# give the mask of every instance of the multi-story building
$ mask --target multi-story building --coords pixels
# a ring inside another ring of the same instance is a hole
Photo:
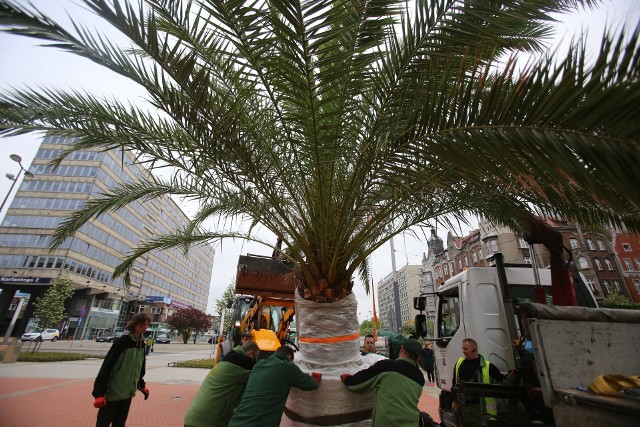
[[[573,222],[554,218],[547,218],[547,222],[563,236],[563,244],[571,253],[571,258],[583,275],[597,300],[602,301],[606,296],[615,291],[633,300],[639,301],[636,284],[640,286],[640,241],[637,236],[624,231],[615,231],[611,229],[595,234],[589,233]],[[502,253],[506,263],[515,264],[531,264],[534,255],[539,269],[549,266],[549,251],[542,245],[536,244],[533,248],[520,236],[515,235],[510,229],[489,222],[485,220],[479,220],[479,229],[462,238],[449,234],[447,240],[447,248],[435,255],[433,266],[436,278],[436,288],[446,280],[466,268],[466,262],[473,266],[492,265],[492,255],[498,252]]]
[[[571,256],[578,269],[584,276],[588,285],[596,298],[600,302],[613,292],[619,293],[632,300],[640,301],[633,290],[633,283],[634,277],[640,275],[640,271],[635,274],[633,270],[626,270],[625,253],[624,247],[630,247],[633,254],[633,235],[625,231],[616,231],[611,228],[606,228],[597,232],[590,232],[586,231],[576,223],[555,218],[547,218],[548,223],[563,235],[563,245],[571,251]],[[636,246],[640,247],[636,236]],[[623,242],[629,245],[623,247]],[[624,273],[630,273],[624,277]],[[631,279],[626,282],[625,278]],[[640,270],[640,266],[636,267]]]
[[[413,298],[420,295],[421,265],[405,265],[396,272],[395,277],[397,281],[397,299],[394,288],[394,274],[392,273],[383,278],[377,285],[379,318],[388,326],[389,330],[395,332],[401,330],[402,326],[409,326],[413,324],[415,315],[419,313],[413,306]],[[395,312],[399,309],[401,325],[397,324]]]
[[[636,302],[640,302],[640,235],[635,233],[631,233],[625,230],[618,230],[613,227],[610,231],[611,235],[611,244],[619,262],[619,267],[632,300]]]
[[[542,245],[529,245],[522,237],[515,234],[509,229],[480,219],[478,228],[462,238],[448,232],[446,249],[433,228],[428,243],[428,256],[424,254],[420,268],[419,293],[427,296],[425,315],[429,318],[434,319],[436,307],[434,292],[448,279],[470,267],[481,267],[493,264],[493,254],[501,252],[505,262],[511,264],[531,264],[534,259],[539,269],[549,266],[549,251]],[[571,257],[579,271],[584,275],[587,284],[600,302],[612,292],[617,292],[634,301],[640,302],[640,235],[612,228],[598,234],[588,233],[573,222],[548,218],[547,223],[563,235],[563,244],[571,253]],[[396,307],[393,285],[393,274],[389,274],[378,283],[378,294],[380,318],[390,325],[395,324],[394,313]],[[397,273],[399,286],[398,301],[404,325],[412,320],[417,311],[407,309],[413,306],[413,297],[418,296],[410,292],[401,292],[405,275],[412,275],[403,269]]]
[[[141,243],[186,225],[189,219],[169,196],[148,200],[135,201],[122,208],[106,212],[90,220],[56,248],[50,249],[52,237],[57,227],[86,204],[117,186],[138,181],[150,174],[135,158],[132,153],[117,148],[109,151],[86,150],[73,152],[55,168],[49,164],[74,142],[71,138],[45,137],[29,170],[35,177],[24,179],[0,227],[0,314],[6,325],[13,315],[9,309],[15,302],[14,296],[17,291],[30,294],[29,301],[13,336],[22,333],[33,314],[35,297],[42,295],[53,280],[62,274],[68,274],[76,291],[68,304],[68,318],[59,326],[65,337],[90,338],[106,330],[118,330],[135,312],[146,311],[153,317],[152,329],[161,329],[174,306],[191,306],[205,310],[208,299],[214,252],[210,245],[192,246],[187,256],[179,249],[148,252],[137,259],[130,271],[130,285],[122,277],[112,278],[113,270]]]

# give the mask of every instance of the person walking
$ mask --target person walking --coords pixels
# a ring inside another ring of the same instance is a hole
[[[252,341],[248,341],[242,347],[242,353],[236,350],[232,351],[213,367],[206,377],[196,395],[192,401],[185,415],[184,422],[185,427],[226,427],[229,423],[234,409],[241,399],[250,374],[260,353],[258,345]]]
[[[153,347],[154,341],[152,335],[149,335],[145,340],[145,356],[148,356],[151,351],[153,351]]]
[[[435,381],[434,376],[434,353],[432,349],[429,341],[424,343],[424,344],[421,350],[421,363],[423,370],[427,373],[428,381],[428,386],[433,386]]]
[[[149,326],[151,321],[149,316],[145,313],[139,313],[129,321],[122,336],[115,340],[104,360],[94,383],[92,394],[95,398],[94,407],[99,408],[97,416],[96,427],[125,427],[132,399],[137,389],[141,391],[146,400],[149,396],[149,391],[144,381],[145,369],[145,353],[143,335]]]
[[[267,359],[262,360],[256,363],[249,377],[248,382],[240,403],[235,409],[228,427],[245,427],[249,426],[276,427],[280,425],[280,421],[289,392],[292,386],[307,391],[317,389],[321,380],[322,374],[314,372],[310,375],[302,372],[300,368],[293,363],[294,357],[294,352],[289,346],[281,346]]]
[[[417,363],[421,352],[421,346],[419,342],[413,339],[408,339],[400,346],[398,358],[394,360],[390,359],[381,360],[370,367],[353,374],[342,374],[341,379],[347,388],[354,393],[365,394],[375,390],[376,392],[374,404],[372,425],[376,427],[397,426],[419,426],[420,413],[417,407],[425,381]]]

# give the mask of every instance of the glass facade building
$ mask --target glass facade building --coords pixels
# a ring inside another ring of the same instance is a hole
[[[68,274],[76,291],[69,304],[67,320],[60,326],[63,337],[89,339],[104,331],[120,330],[133,313],[146,310],[153,318],[152,328],[161,329],[174,306],[191,306],[204,310],[207,304],[214,256],[213,246],[207,244],[192,247],[187,256],[179,249],[151,252],[139,258],[130,271],[131,285],[127,286],[122,278],[112,278],[113,271],[123,258],[142,242],[183,227],[189,219],[169,196],[141,202],[134,202],[121,209],[110,211],[88,221],[60,246],[50,251],[52,235],[58,226],[87,203],[120,185],[134,182],[150,174],[136,159],[132,153],[118,148],[108,151],[77,151],[63,159],[56,169],[49,164],[74,142],[69,138],[47,136],[43,141],[29,169],[35,176],[23,180],[0,226],[0,311],[3,315],[3,330],[13,314],[9,310],[17,291],[30,294],[31,298],[13,335],[23,332],[33,312],[32,301],[47,289],[51,281],[61,274]]]

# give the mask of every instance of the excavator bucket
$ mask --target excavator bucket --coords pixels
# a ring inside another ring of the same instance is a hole
[[[295,267],[293,263],[277,259],[277,258],[253,255],[240,255],[238,265],[235,290],[237,294],[246,294],[268,298],[270,297],[277,298],[294,299],[295,283],[293,273]]]

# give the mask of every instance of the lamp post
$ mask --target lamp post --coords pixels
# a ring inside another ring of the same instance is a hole
[[[7,178],[13,181],[11,186],[0,207],[0,212],[1,212],[8,199],[22,172],[24,172],[24,176],[29,178],[33,178],[34,174],[25,169],[21,163],[22,158],[16,154],[11,154],[10,157],[11,159],[19,164],[20,169],[15,177],[13,174],[7,173],[6,176]]]

